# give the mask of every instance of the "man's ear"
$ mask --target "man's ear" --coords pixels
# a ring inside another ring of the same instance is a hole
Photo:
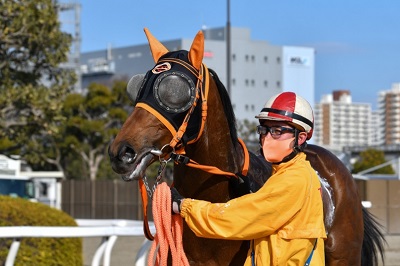
[[[302,145],[307,139],[307,133],[305,132],[300,132],[298,135],[298,145]]]

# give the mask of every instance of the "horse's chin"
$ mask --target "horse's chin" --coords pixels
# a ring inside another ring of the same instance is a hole
[[[127,174],[121,175],[121,178],[125,181],[129,181],[142,179],[148,166],[151,164],[154,157],[152,154],[149,153],[144,156],[140,158],[139,158],[138,162],[133,165],[134,170]]]

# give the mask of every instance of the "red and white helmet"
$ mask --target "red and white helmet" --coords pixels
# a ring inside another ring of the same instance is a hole
[[[268,100],[264,107],[256,118],[264,120],[286,121],[289,122],[299,129],[307,133],[307,141],[312,137],[314,120],[313,111],[311,106],[305,99],[298,95],[293,92],[284,92],[274,96]]]

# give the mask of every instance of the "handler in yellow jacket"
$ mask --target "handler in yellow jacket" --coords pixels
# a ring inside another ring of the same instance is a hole
[[[272,175],[259,191],[223,203],[211,203],[206,201],[183,198],[175,189],[171,189],[174,212],[180,213],[193,232],[199,237],[228,239],[235,240],[250,240],[251,244],[245,265],[307,265],[325,265],[324,250],[324,240],[326,236],[323,218],[323,206],[319,179],[303,152],[307,140],[311,138],[313,126],[313,114],[311,106],[306,100],[292,92],[284,92],[273,97],[269,100],[256,118],[261,122],[256,131],[260,134],[260,142],[261,150],[266,160],[272,163],[273,169]]]

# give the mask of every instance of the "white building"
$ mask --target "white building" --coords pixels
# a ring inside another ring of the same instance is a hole
[[[371,138],[371,145],[373,146],[377,146],[385,144],[384,129],[382,126],[382,116],[380,111],[378,110],[374,110],[376,111],[372,111],[371,116],[370,134]]]
[[[64,177],[63,173],[58,171],[33,171],[22,161],[18,159],[13,159],[0,154],[0,194],[15,197],[19,197],[46,204],[57,209],[61,209],[61,182]]]
[[[282,91],[293,91],[298,93],[308,100],[314,106],[314,48],[298,47],[276,46],[261,40],[252,40],[250,36],[250,29],[233,27],[231,30],[231,79],[230,93],[231,99],[237,119],[255,121],[255,117],[270,97]],[[143,73],[153,67],[154,63],[151,57],[147,43],[145,44],[85,53],[81,54],[82,84],[84,88],[91,82],[109,83],[113,79],[132,76],[139,73]],[[214,69],[223,83],[227,85],[226,34],[226,29],[222,28],[208,29],[203,30],[205,38],[205,50],[203,62],[210,68]],[[192,43],[193,38],[165,41],[159,40],[170,50],[189,49]]]
[[[372,117],[371,104],[367,103],[353,103],[350,92],[345,90],[335,91],[332,93],[334,94],[324,95],[320,103],[316,104],[314,110],[315,114],[315,127],[313,137],[315,144],[323,146],[331,150],[340,151],[345,147],[371,145],[372,141],[371,136],[371,121]]]

